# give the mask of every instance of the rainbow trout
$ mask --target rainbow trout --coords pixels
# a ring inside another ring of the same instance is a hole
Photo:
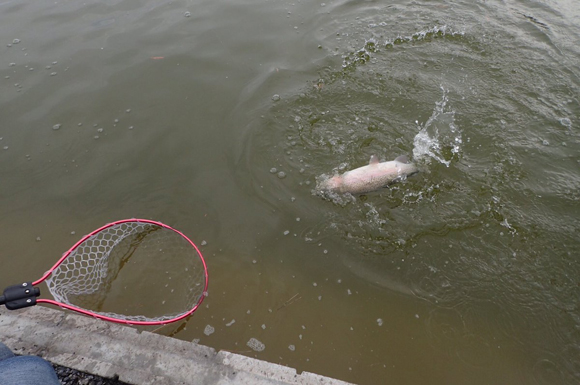
[[[380,162],[377,156],[372,155],[368,165],[346,172],[341,175],[336,175],[327,179],[320,181],[317,187],[318,191],[327,191],[339,193],[343,193],[360,194],[370,192],[385,187],[390,184],[403,179],[418,172],[417,168],[405,155],[397,157],[394,161]]]

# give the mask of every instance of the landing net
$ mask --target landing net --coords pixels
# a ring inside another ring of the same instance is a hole
[[[192,312],[202,301],[207,285],[207,275],[205,263],[197,247],[181,233],[160,223],[136,221],[121,221],[101,228],[80,241],[68,251],[68,255],[52,271],[45,282],[57,302],[80,308],[99,315],[125,321],[157,322],[175,319]]]

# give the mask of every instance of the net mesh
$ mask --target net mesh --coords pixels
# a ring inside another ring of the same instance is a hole
[[[70,253],[45,281],[51,293],[56,301],[87,310],[105,316],[128,321],[158,322],[173,319],[185,314],[197,305],[204,292],[206,275],[201,257],[189,241],[174,230],[156,224],[135,221],[121,223],[108,227],[92,235],[74,248]]]

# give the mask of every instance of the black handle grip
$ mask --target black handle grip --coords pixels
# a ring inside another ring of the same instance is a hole
[[[36,299],[40,294],[40,289],[33,286],[31,282],[26,282],[21,284],[10,286],[5,289],[3,294],[0,298],[0,305],[4,304],[9,311],[36,305]]]

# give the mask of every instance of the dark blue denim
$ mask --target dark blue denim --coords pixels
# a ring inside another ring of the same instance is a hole
[[[36,356],[15,356],[10,349],[0,342],[0,385],[60,385],[60,382],[52,366],[45,360]]]

